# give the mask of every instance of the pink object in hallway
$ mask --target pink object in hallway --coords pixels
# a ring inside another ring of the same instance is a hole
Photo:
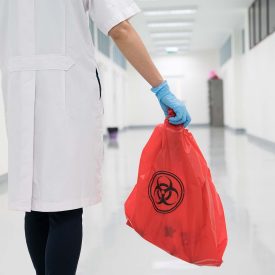
[[[208,79],[219,79],[219,77],[215,71],[216,70],[212,70],[209,72]]]

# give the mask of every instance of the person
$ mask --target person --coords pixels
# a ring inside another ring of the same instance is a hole
[[[110,36],[127,59],[151,86],[165,115],[169,107],[177,114],[169,119],[170,123],[188,125],[191,119],[186,107],[171,91],[167,82],[156,68],[140,37],[128,20],[141,10],[133,0],[40,0],[0,0],[0,64],[2,75],[3,93],[8,141],[9,173],[8,178],[8,209],[25,212],[25,232],[27,248],[37,275],[71,275],[76,274],[81,249],[83,232],[82,223],[83,208],[93,205],[101,201],[102,162],[104,155],[102,118],[104,114],[100,83],[89,26],[89,15],[103,33]]]

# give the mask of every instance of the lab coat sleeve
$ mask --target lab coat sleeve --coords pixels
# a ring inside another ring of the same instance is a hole
[[[89,0],[89,12],[90,16],[100,30],[106,35],[108,35],[108,32],[115,26],[121,22],[125,20],[130,18],[141,11],[137,4],[132,0]]]

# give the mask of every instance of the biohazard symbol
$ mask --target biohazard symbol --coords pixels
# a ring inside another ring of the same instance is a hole
[[[183,199],[184,195],[184,187],[181,180],[174,174],[166,171],[156,171],[153,175],[150,181],[148,191],[149,197],[152,202],[154,208],[157,212],[164,213],[169,213],[175,210],[181,203]]]

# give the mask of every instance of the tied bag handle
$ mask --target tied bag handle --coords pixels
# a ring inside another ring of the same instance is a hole
[[[168,108],[168,118],[176,116],[176,114],[172,108]]]
[[[175,130],[178,131],[180,130],[181,132],[184,128],[183,125],[174,125],[170,123],[168,119],[171,117],[176,116],[176,114],[173,110],[172,108],[168,108],[168,115],[165,119],[163,125],[164,127],[162,131],[162,149],[165,149],[166,147],[167,142],[168,142],[166,134],[166,130],[164,129],[169,129],[175,131]]]
[[[176,114],[172,108],[168,108],[168,117],[166,117],[165,122],[166,126],[170,126],[177,129],[180,128],[180,129],[184,128],[185,129],[183,124],[175,125],[170,123],[168,119],[171,117],[177,116],[176,115]]]
[[[175,125],[172,124],[167,120],[171,117],[176,116],[176,114],[172,108],[168,108],[168,116],[165,120],[164,126],[171,130],[175,132],[175,131],[180,135],[177,135],[180,139],[182,143],[182,146],[184,146],[184,151],[186,152],[190,152],[191,148],[191,142],[196,143],[192,135],[188,130],[189,129],[185,128],[183,124]],[[165,131],[163,131],[162,138],[162,147],[165,141],[166,142],[168,142],[167,137]],[[180,133],[181,133],[188,138],[186,138],[182,139]]]

